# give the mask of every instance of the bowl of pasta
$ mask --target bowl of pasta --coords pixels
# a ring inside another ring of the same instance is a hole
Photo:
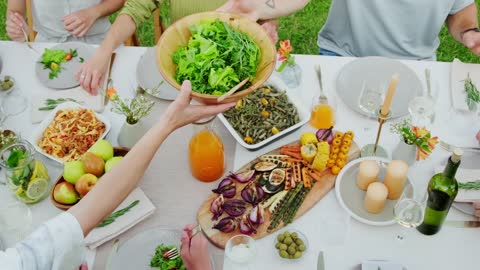
[[[39,125],[34,131],[29,141],[34,147],[37,152],[61,164],[67,161],[79,160],[95,142],[104,138],[111,129],[111,125],[108,119],[102,115],[96,113],[92,110],[73,102],[66,102],[56,107]]]

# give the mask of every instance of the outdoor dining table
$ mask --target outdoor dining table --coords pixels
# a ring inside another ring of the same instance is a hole
[[[476,259],[480,250],[480,230],[476,228],[457,228],[445,226],[435,236],[425,236],[412,229],[407,232],[404,240],[398,240],[397,235],[407,230],[398,225],[384,226],[369,226],[349,217],[340,205],[333,189],[321,201],[302,217],[288,227],[302,231],[308,238],[308,249],[302,260],[292,263],[280,259],[274,248],[274,234],[256,241],[257,255],[251,269],[316,269],[318,252],[323,250],[327,269],[359,269],[359,265],[366,260],[386,260],[400,263],[408,270],[443,269],[480,269]],[[194,128],[190,125],[175,131],[163,144],[152,161],[139,186],[157,208],[153,215],[118,237],[121,244],[136,234],[152,227],[160,227],[181,229],[185,224],[196,223],[197,208],[211,195],[210,190],[219,183],[201,183],[191,176],[188,161],[188,144]],[[320,91],[313,65],[321,64],[324,87],[329,98],[336,105],[337,117],[336,130],[353,130],[356,136],[355,141],[360,146],[374,142],[378,124],[376,120],[359,115],[342,103],[335,90],[335,81],[340,68],[356,58],[306,55],[295,55],[295,59],[302,70],[301,84],[295,91],[308,108],[312,105],[312,97]],[[433,85],[439,92],[439,98],[435,105],[437,118],[431,131],[436,135],[460,140],[468,136],[474,137],[474,130],[479,128],[479,121],[473,122],[468,130],[452,130],[447,122],[452,121],[450,99],[450,63],[418,61],[401,61],[417,73],[422,82],[425,67],[431,69]],[[41,56],[21,43],[0,41],[0,52],[3,62],[2,75],[8,74],[14,77],[17,83],[17,93],[29,98],[46,90],[35,77],[35,63]],[[308,124],[297,131],[257,151],[248,151],[235,142],[224,126],[218,122],[215,129],[222,139],[225,149],[226,168],[225,173],[236,170],[249,161],[284,144],[296,141],[304,130],[313,130]],[[120,96],[133,97],[136,86],[136,67],[139,59],[146,49],[142,47],[123,47],[118,49],[112,73],[113,83]],[[409,179],[425,185],[434,173],[434,167],[445,164],[450,153],[438,147],[429,159],[415,164],[409,171]],[[31,231],[47,220],[61,213],[48,198],[30,207],[33,217]],[[27,139],[30,133],[37,125],[32,125],[29,108],[23,114],[9,117],[2,126],[18,132]],[[121,115],[111,112],[108,105],[103,113],[112,122],[112,128],[107,138],[113,145],[117,145],[117,136],[124,120]],[[97,248],[93,269],[105,269],[113,240]],[[145,120],[146,125],[153,125],[170,102],[158,100],[153,111]],[[391,153],[399,139],[385,127],[380,142]],[[224,251],[211,245],[210,252],[215,262],[215,269],[223,269]],[[42,157],[49,171],[53,183],[62,172],[62,166]],[[447,220],[472,220],[472,217],[452,208]],[[0,185],[0,204],[4,203],[10,192],[6,187]],[[465,155],[464,160],[480,164],[479,156]],[[34,47],[39,51],[56,44],[33,43]]]

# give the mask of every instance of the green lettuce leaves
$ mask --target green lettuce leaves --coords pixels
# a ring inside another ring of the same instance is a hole
[[[227,92],[241,81],[247,78],[251,80],[255,77],[261,57],[261,51],[257,44],[246,34],[234,29],[226,23],[216,20],[209,20],[193,26],[190,29],[192,35],[187,45],[177,49],[173,56],[173,62],[177,65],[175,79],[180,84],[185,80],[191,80],[193,91],[200,93],[214,95],[221,95]]]

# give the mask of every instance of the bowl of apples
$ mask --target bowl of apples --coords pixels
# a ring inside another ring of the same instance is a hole
[[[119,163],[130,149],[123,147],[113,147],[107,140],[99,140],[84,154],[81,160],[75,161],[65,162],[63,174],[58,179],[54,187],[51,192],[50,197],[53,204],[58,208],[63,210],[67,210],[88,194],[89,191],[93,189],[95,185],[104,174],[109,172],[113,167]]]

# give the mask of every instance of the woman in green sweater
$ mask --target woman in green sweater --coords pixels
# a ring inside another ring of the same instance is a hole
[[[197,0],[193,1],[189,0],[127,0],[119,15],[109,31],[105,39],[97,50],[93,58],[83,64],[77,73],[77,79],[85,90],[94,95],[98,93],[97,88],[102,86],[104,76],[112,52],[126,40],[135,32],[137,26],[150,17],[154,10],[169,1],[170,10],[169,11],[170,20],[174,21],[184,16],[194,13],[215,10],[243,14],[255,21],[268,21],[268,23],[262,24],[275,40],[276,34],[276,24],[268,20],[277,18],[304,7],[308,2],[308,0],[270,0],[266,1],[252,0]]]

